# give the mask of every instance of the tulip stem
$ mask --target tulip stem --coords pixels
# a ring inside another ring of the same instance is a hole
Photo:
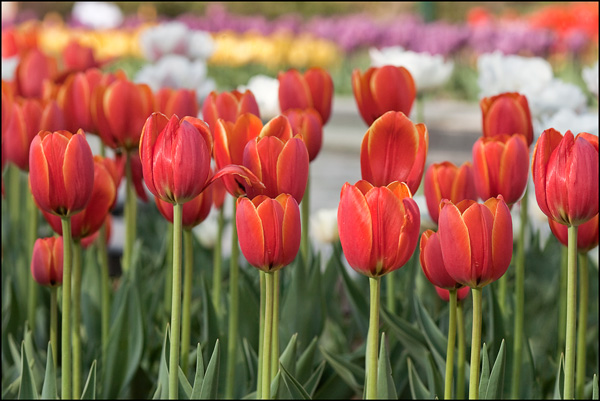
[[[445,385],[444,400],[452,399],[453,367],[454,369],[454,352],[456,333],[456,319],[457,297],[457,290],[452,288],[449,292],[449,321],[447,345],[445,380]]]
[[[391,314],[396,314],[395,301],[395,282],[393,273],[386,276],[386,290],[387,294],[386,299],[387,308]]]
[[[370,311],[368,335],[367,340],[366,363],[366,399],[377,399],[377,375],[378,353],[379,314],[380,296],[380,289],[381,277],[369,277],[370,289]]]
[[[457,302],[457,330],[458,342],[457,373],[456,390],[455,399],[464,399],[465,379],[465,370],[466,354],[465,350],[466,346],[466,340],[463,307],[463,302]]]
[[[73,316],[72,333],[73,355],[73,398],[79,399],[81,395],[81,337],[80,333],[81,315],[81,290],[82,268],[82,249],[79,240],[75,240],[73,244],[73,269],[72,294]]]
[[[101,274],[101,291],[102,295],[101,314],[101,334],[102,354],[101,358],[103,370],[105,368],[106,358],[106,353],[108,344],[110,309],[110,284],[108,258],[106,244],[106,224],[104,223],[100,229],[99,237],[96,241]]]
[[[472,336],[471,347],[470,375],[469,392],[469,399],[479,399],[479,384],[480,362],[481,340],[482,316],[482,288],[472,288],[473,308]]]
[[[302,201],[300,202],[301,208],[301,225],[302,229],[301,234],[301,250],[304,260],[304,264],[308,269],[309,263],[309,227],[310,205],[310,168],[309,172],[305,191],[303,197]]]
[[[264,330],[265,308],[266,286],[265,272],[261,270],[259,274],[260,291],[259,330],[258,363],[257,376],[257,384],[256,399],[262,399],[262,374],[264,354]]]
[[[70,323],[71,315],[71,265],[72,261],[71,248],[71,224],[70,217],[61,216],[61,220],[63,236],[63,276],[62,295],[61,354],[61,395],[62,399],[72,399],[71,368],[71,327]]]
[[[274,274],[270,272],[265,272],[265,319],[263,341],[263,354],[262,367],[263,371],[262,376],[262,399],[270,399],[271,367],[272,334],[273,330],[274,282]]]
[[[126,177],[126,195],[124,215],[126,224],[126,234],[123,261],[123,271],[127,271],[131,268],[133,247],[136,235],[136,218],[137,200],[132,177],[131,159],[131,155],[128,150],[126,153],[126,163],[125,167]]]
[[[581,253],[579,256],[579,275],[580,279],[579,304],[579,312],[577,334],[577,355],[576,359],[577,363],[576,372],[576,390],[577,398],[580,399],[584,398],[584,391],[586,374],[585,370],[586,366],[586,339],[588,312],[588,302],[589,288],[588,281],[589,277],[588,272],[588,259],[587,254]]]
[[[224,225],[224,207],[221,207],[218,211],[218,216],[217,235],[213,257],[214,262],[213,265],[213,290],[212,294],[213,298],[213,302],[217,316],[221,316],[222,311],[221,304],[222,269],[222,236]]]
[[[28,235],[29,233],[28,242],[28,253],[31,259],[32,258],[34,245],[37,238],[38,224],[38,210],[31,191],[28,191],[27,199],[28,215]],[[32,332],[35,332],[35,315],[37,303],[38,286],[33,277],[30,273],[28,276],[28,318],[29,326]]]
[[[568,226],[568,263],[567,286],[566,332],[566,336],[564,380],[564,399],[574,399],[574,393],[575,350],[576,334],[577,278],[577,226]]]
[[[191,298],[193,275],[193,250],[192,233],[191,229],[183,229],[183,236],[184,258],[183,301],[182,324],[181,367],[183,372],[187,374],[188,368],[188,364],[191,335]]]
[[[235,373],[236,353],[238,334],[239,298],[238,287],[239,283],[239,265],[238,261],[239,255],[239,250],[237,228],[235,220],[237,205],[237,198],[233,198],[232,240],[231,245],[230,272],[229,286],[230,298],[229,323],[228,330],[228,344],[227,365],[226,388],[226,398],[230,399],[233,398],[235,379]]]
[[[57,315],[58,315],[57,308],[57,287],[51,287],[50,290],[51,301],[50,306],[50,340],[53,357],[53,363],[56,370],[57,364],[58,337],[57,339],[58,332],[58,328]]]
[[[272,341],[271,364],[271,381],[275,377],[279,369],[279,335],[278,331],[279,323],[279,305],[280,293],[279,295],[280,287],[279,285],[280,281],[280,274],[281,270],[276,270],[278,271],[273,272],[273,300],[272,333]]]
[[[172,285],[169,285],[169,281],[172,277],[173,273],[173,223],[168,223],[168,234],[167,232],[168,240],[167,246],[166,265],[166,274],[164,298],[165,310],[166,314],[170,314],[171,310],[172,294]]]
[[[559,283],[558,328],[558,345],[559,355],[563,352],[565,345],[565,329],[566,325],[567,285],[568,261],[568,247],[560,245],[562,249],[561,258],[561,265],[560,270]]]
[[[169,372],[169,399],[178,399],[178,381],[179,359],[181,312],[181,272],[182,268],[181,264],[182,248],[182,204],[173,204],[173,265],[172,288],[171,323],[171,334]]]
[[[512,377],[512,398],[516,399],[520,398],[519,396],[523,347],[524,329],[524,312],[525,296],[524,292],[525,270],[525,241],[526,229],[528,222],[528,214],[527,205],[528,195],[526,190],[524,195],[521,200],[519,237],[517,243],[517,256],[515,264],[515,307],[514,330],[513,364]]]

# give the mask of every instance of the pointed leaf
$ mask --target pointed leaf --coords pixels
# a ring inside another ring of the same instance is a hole
[[[23,341],[21,347],[21,380],[19,388],[18,399],[38,399],[39,397],[33,378],[33,375],[31,369],[29,357],[25,349],[25,341]]]
[[[363,391],[363,386],[359,384],[357,380],[364,380],[365,372],[362,368],[339,356],[330,353],[323,348],[319,347],[321,353],[337,374],[354,390],[359,393]]]
[[[285,385],[282,385],[281,371],[279,370],[276,375],[271,382],[271,386],[270,391],[271,395],[271,399],[288,399],[292,397]]]
[[[163,347],[161,352],[161,356],[159,368],[159,372],[157,384],[157,388],[153,396],[153,399],[164,399],[168,398],[169,379],[168,376],[168,365],[170,345],[170,326],[171,325],[167,324],[166,330],[163,342]]]
[[[280,365],[280,370],[282,373],[283,381],[285,385],[290,393],[293,399],[302,399],[306,400],[311,399],[309,394],[295,378],[291,374],[285,367],[282,362]]]
[[[209,296],[210,292],[208,283],[203,273],[201,279],[203,291],[202,292],[202,304],[203,308],[202,315],[202,341],[206,347],[210,347],[219,339],[219,321],[212,301],[212,297]]]
[[[504,339],[501,343],[500,349],[495,361],[490,375],[487,389],[484,395],[480,394],[481,398],[490,399],[502,399],[503,397],[504,380],[506,355],[505,354],[505,344]]]
[[[219,340],[217,339],[215,343],[214,349],[206,370],[205,375],[200,394],[200,399],[217,399],[217,394],[219,377],[220,359],[220,351]]]
[[[85,399],[96,400],[96,368],[97,364],[95,359],[92,363],[82,394],[81,399]]]
[[[408,369],[408,373],[409,385],[411,393],[413,399],[430,399],[430,392],[423,383],[416,371],[415,367],[410,358],[407,359]]]
[[[378,374],[377,387],[377,394],[379,399],[398,399],[392,375],[391,365],[384,331],[383,333],[382,331],[377,374]]]
[[[343,285],[354,312],[354,315],[361,331],[366,332],[368,328],[368,318],[369,314],[368,307],[368,300],[365,294],[369,293],[360,288],[355,281],[352,280],[341,261],[338,258],[336,265],[338,267],[338,271],[342,278]]]
[[[415,310],[418,322],[421,328],[430,350],[438,366],[443,372],[445,368],[445,359],[447,339],[424,308],[421,301],[418,297],[415,297]]]
[[[317,368],[309,378],[304,384],[303,386],[309,394],[312,399],[316,389],[320,381],[324,371],[327,362],[323,360],[318,366]]]
[[[196,399],[199,395],[203,380],[204,380],[204,366],[202,352],[201,347],[199,342],[197,345],[197,349],[196,353],[197,357],[196,364],[196,370],[192,392],[189,399]]]
[[[444,381],[439,369],[437,368],[436,363],[432,354],[428,352],[427,355],[428,364],[426,366],[426,370],[428,382],[428,387],[431,391],[430,398],[437,398],[441,397],[444,391]]]
[[[422,360],[427,352],[428,347],[424,336],[419,329],[416,328],[406,320],[396,315],[391,314],[384,305],[380,305],[380,315],[382,319],[388,326],[398,340],[403,344],[405,348],[415,360]]]
[[[481,372],[479,386],[479,396],[482,397],[486,394],[489,380],[490,373],[489,362],[487,347],[486,343],[484,343],[482,348],[481,355]]]
[[[41,399],[57,399],[56,376],[56,371],[54,363],[51,343],[49,341],[48,345],[47,356],[47,360],[44,380],[41,395]]]
[[[243,341],[243,348],[246,365],[248,374],[249,382],[252,383],[256,383],[257,379],[257,374],[256,374],[258,363],[257,357],[256,353],[246,338],[244,336]]]
[[[600,394],[599,390],[599,386],[598,377],[595,373],[593,376],[592,395],[592,399],[599,399],[599,394]]]
[[[190,384],[181,368],[178,366],[178,384],[179,391],[178,389],[179,398],[184,399],[190,399],[190,398],[192,391],[192,387]]]
[[[290,339],[285,349],[281,355],[279,360],[281,365],[283,364],[291,375],[295,374],[296,355],[297,345],[297,334],[294,334]]]
[[[564,354],[561,354],[561,355],[556,376],[556,380],[555,384],[554,389],[553,399],[559,399],[559,400],[563,399],[564,376]]]
[[[300,381],[305,380],[305,378],[311,375],[312,365],[313,363],[318,341],[317,342],[318,337],[313,337],[313,339],[308,346],[303,352],[298,359],[296,366],[296,376]]]

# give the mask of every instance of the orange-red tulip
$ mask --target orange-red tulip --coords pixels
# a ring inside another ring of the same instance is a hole
[[[352,74],[352,86],[355,99],[360,113],[366,124],[370,126],[373,122],[388,111],[397,111],[402,112],[409,116],[416,96],[416,88],[414,80],[410,73],[406,68],[397,66],[386,65],[381,67],[371,67],[362,73],[356,68]]]
[[[218,118],[232,123],[235,123],[238,117],[246,113],[251,113],[260,118],[260,113],[258,105],[253,93],[248,89],[243,93],[236,90],[229,92],[223,92],[219,94],[213,90],[205,99],[202,108],[202,118],[208,124],[213,135],[215,131]]]
[[[138,198],[144,202],[148,202],[148,196],[144,184],[143,171],[139,153],[137,152],[133,152],[129,154],[132,179],[133,184]],[[115,161],[118,173],[118,179],[117,188],[121,181],[126,175],[125,167],[126,165],[126,159],[125,155],[117,152]]]
[[[15,77],[16,93],[21,96],[29,98],[42,98],[43,86],[45,80],[53,80],[57,73],[58,69],[56,60],[52,57],[43,53],[40,49],[34,48],[23,55],[15,71]]]
[[[194,198],[182,205],[182,225],[183,229],[191,229],[204,221],[210,212],[212,205],[212,184],[204,191]],[[173,203],[163,201],[155,196],[156,205],[159,211],[166,220],[173,223]]]
[[[389,111],[375,121],[367,131],[362,141],[360,154],[362,179],[370,182],[375,186],[385,186],[394,181],[406,182],[412,193],[416,193],[422,178],[428,150],[429,140],[427,128],[423,123],[415,124],[402,112]]]
[[[424,193],[429,213],[432,220],[436,223],[438,223],[440,203],[442,199],[447,199],[454,203],[457,203],[465,199],[477,200],[477,194],[473,177],[473,170],[470,162],[465,162],[459,167],[448,161],[431,164],[427,170],[424,177]]]
[[[527,186],[529,167],[529,149],[524,136],[519,134],[513,135],[502,134],[491,137],[481,137],[475,143],[472,150],[474,182],[480,199],[488,199],[501,194],[509,207],[518,201],[523,195]]]
[[[50,237],[48,238],[38,238],[34,244],[30,269],[33,277],[39,284],[52,287],[61,285],[63,280],[63,241],[62,237]]]
[[[263,195],[259,195],[251,200],[246,197],[237,198],[236,223],[240,247],[242,252],[249,264],[265,272],[274,272],[291,263],[298,253],[301,235],[301,224],[299,207],[294,198],[288,194],[281,194],[274,199]]]
[[[80,128],[87,132],[95,132],[95,127],[92,119],[91,106],[92,92],[93,88],[90,83],[86,74],[82,72],[70,74],[58,89],[57,96],[57,101],[67,117],[66,122],[66,129],[73,132]]]
[[[439,234],[431,230],[427,230],[421,235],[420,246],[420,263],[423,271],[428,280],[435,286],[448,290],[463,287],[462,284],[456,282],[448,273],[445,266],[440,243]]]
[[[448,200],[444,200],[440,211],[438,232],[443,258],[448,274],[458,283],[474,288],[480,288],[497,280],[505,273],[511,261],[513,248],[513,234],[510,210],[500,195],[496,198],[490,198],[482,204],[471,200],[464,200],[455,205]]]
[[[105,230],[104,231],[105,235],[104,238],[105,244],[108,245],[111,237],[112,229],[112,216],[109,212],[106,216],[104,223]],[[97,239],[101,231],[102,230],[98,230],[94,233],[86,237],[82,238],[80,242],[83,249],[86,249],[94,243]]]
[[[577,227],[577,250],[581,253],[586,253],[598,246],[599,240],[599,216],[597,215]],[[552,232],[555,236],[564,246],[568,246],[568,227],[549,218],[548,221]]]
[[[586,222],[598,213],[598,171],[599,167],[598,150],[598,137],[587,133],[581,133],[574,137],[571,131],[567,131],[563,137],[557,130],[551,128],[544,131],[536,143],[532,159],[531,166],[537,202],[541,210],[550,218],[561,224],[569,226],[576,226]]]
[[[181,117],[188,116],[197,117],[199,109],[195,90],[185,89],[174,89],[165,87],[156,92],[156,104],[157,110],[170,118],[174,114]]]
[[[338,211],[338,227],[341,244],[346,258],[351,267],[359,273],[372,277],[376,277],[384,275],[403,266],[409,259],[413,253],[419,239],[420,217],[418,206],[412,198],[410,190],[405,183],[394,182],[384,187],[375,187],[367,181],[361,180],[354,185],[345,183],[342,189]]]
[[[261,194],[274,198],[283,193],[287,193],[293,196],[296,202],[300,203],[304,195],[308,179],[309,163],[309,155],[305,144],[299,136],[291,137],[292,130],[288,120],[285,116],[279,115],[266,124],[257,138],[248,142],[244,150],[243,165],[253,172],[264,185],[264,188],[246,187],[247,196],[251,198]]]
[[[322,144],[323,130],[321,117],[316,110],[312,108],[306,109],[289,109],[283,113],[288,119],[291,125],[293,134],[296,135],[300,134],[306,146],[309,154],[309,161],[313,161],[317,156],[321,149]]]
[[[278,74],[279,88],[278,94],[280,109],[283,113],[291,109],[305,109],[314,108],[320,116],[322,125],[326,124],[330,118],[332,102],[334,90],[332,78],[327,71],[319,67],[311,67],[303,75],[297,69],[292,69]]]
[[[84,209],[92,194],[94,179],[94,163],[92,153],[83,131],[79,130],[76,134],[65,131],[58,131],[54,132],[42,131],[34,138],[30,146],[29,161],[30,172],[29,177],[31,190],[35,201],[42,210],[61,216],[69,216]]]
[[[470,287],[463,287],[457,290],[457,301],[461,301],[467,297],[469,293],[470,289]],[[435,287],[435,289],[438,295],[443,301],[448,302],[449,302],[449,291],[446,289]]]
[[[519,93],[512,92],[510,93],[503,93],[495,96],[483,98],[480,102],[480,107],[482,112],[483,132],[483,137],[493,137],[504,134],[509,135],[519,134],[525,136],[528,148],[533,141],[533,125],[527,98]]]

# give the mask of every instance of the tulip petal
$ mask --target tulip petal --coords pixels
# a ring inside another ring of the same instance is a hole
[[[438,232],[440,237],[443,258],[449,275],[457,282],[464,285],[471,285],[471,245],[468,228],[462,218],[461,213],[457,207],[448,201],[442,201],[442,205],[438,222],[439,226]]]
[[[153,174],[154,158],[154,149],[158,136],[165,128],[169,121],[164,114],[155,112],[148,117],[142,131],[140,142],[139,153],[140,159],[142,162],[142,169],[144,180],[149,190],[156,196],[158,196],[158,189],[155,183]]]
[[[598,206],[599,202],[598,193],[598,174],[599,166],[598,149],[582,137],[578,137],[575,141],[572,149],[571,164],[567,173],[567,191],[569,210],[569,214],[572,224],[578,225],[589,220],[598,213]]]
[[[277,179],[277,193],[290,193],[299,204],[302,200],[308,180],[309,164],[309,155],[305,144],[299,137],[295,137],[286,142],[277,159],[276,173]]]
[[[237,200],[236,220],[236,224],[241,251],[251,265],[258,268],[264,267],[265,242],[262,222],[253,203],[248,198],[242,197]]]
[[[518,201],[523,195],[527,186],[529,169],[529,149],[524,135],[516,134],[518,135],[512,135],[506,143],[499,166],[499,194],[502,194],[507,204],[511,205]]]
[[[365,197],[358,188],[345,183],[341,191],[341,196],[338,211],[338,227],[341,244],[346,258],[348,262],[354,269],[363,274],[370,276],[369,266],[372,265],[371,261],[371,257],[373,245],[373,232],[369,207]]]
[[[542,212],[548,216],[552,216],[549,207],[546,193],[547,189],[548,162],[553,152],[559,145],[563,137],[557,130],[551,128],[544,131],[536,143],[532,158],[531,167],[533,179],[535,187],[536,200]]]
[[[69,141],[65,150],[63,166],[64,187],[67,195],[67,206],[69,214],[82,210],[88,203],[92,193],[94,181],[94,167],[93,156],[89,145],[86,140],[82,130],[80,130],[78,134],[74,135]]]
[[[513,236],[512,219],[509,208],[505,202],[495,198],[490,198],[485,204],[493,214],[493,223],[491,247],[492,249],[492,270],[489,275],[489,282],[495,281],[504,275],[510,264],[512,258],[513,246]]]
[[[32,194],[38,205],[44,210],[51,212],[52,210],[50,206],[50,173],[46,157],[42,143],[42,136],[40,134],[34,138],[30,147],[29,158],[29,167],[30,171],[29,178]],[[59,189],[57,188],[53,188],[53,192]]]
[[[480,204],[476,204],[466,210],[463,214],[463,220],[469,232],[469,236],[471,253],[471,270],[470,275],[472,284],[476,284],[477,287],[486,285],[491,279],[493,273],[492,254],[492,244],[493,216],[490,210],[486,207]]]
[[[291,196],[287,194],[281,194],[275,199],[282,204],[284,212],[282,226],[282,233],[283,253],[281,263],[284,266],[289,264],[293,261],[297,254],[300,246],[301,238],[301,224],[300,211],[296,200]]]

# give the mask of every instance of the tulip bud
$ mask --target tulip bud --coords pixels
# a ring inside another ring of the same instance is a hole
[[[580,224],[577,228],[577,249],[579,253],[586,253],[597,246],[599,241],[599,231],[598,227],[599,219],[598,214],[584,223]],[[568,227],[555,221],[548,217],[548,222],[552,232],[555,236],[564,246],[568,246]]]
[[[202,117],[207,124],[214,136],[218,118],[232,123],[235,123],[238,117],[246,113],[250,113],[256,116],[260,119],[260,114],[257,102],[252,92],[247,90],[243,93],[235,90],[230,92],[225,92],[218,94],[213,91],[206,98],[202,107]]]
[[[43,86],[45,80],[52,80],[57,73],[58,69],[56,61],[53,57],[44,54],[38,47],[30,50],[22,56],[15,72],[15,78],[16,90],[19,95],[28,98],[42,98]]]
[[[443,257],[438,234],[431,230],[427,230],[421,235],[420,246],[420,263],[424,273],[427,278],[434,286],[449,290],[459,288],[463,286],[462,284],[456,282],[448,273],[446,269]]]
[[[39,284],[52,287],[61,285],[63,280],[63,241],[62,237],[51,237],[47,238],[38,238],[34,244],[31,265],[31,272],[33,277]]]
[[[480,102],[483,119],[483,136],[487,138],[505,134],[510,135],[519,134],[524,136],[528,147],[533,143],[533,125],[527,98],[523,95],[514,92],[512,93],[504,93],[491,97],[483,98]]]
[[[289,120],[294,135],[300,135],[306,146],[309,154],[309,162],[314,160],[320,151],[322,143],[323,132],[321,118],[315,109],[310,108],[308,109],[289,109],[283,113]]]
[[[189,201],[184,203],[182,207],[182,227],[189,230],[193,228],[204,221],[210,212],[212,205],[212,186],[210,186],[197,196]],[[173,223],[173,203],[163,201],[159,198],[155,197],[157,207],[162,216],[169,222]]]
[[[196,117],[198,115],[199,109],[195,90],[183,89],[161,88],[156,94],[156,103],[158,111],[170,118],[174,114],[181,117],[188,116]]]
[[[333,93],[333,82],[328,72],[322,68],[318,67],[312,67],[302,74],[294,68],[278,74],[279,88],[278,94],[280,109],[283,113],[291,109],[307,109],[312,108],[316,110],[321,119],[322,125],[326,124],[330,118]]]

